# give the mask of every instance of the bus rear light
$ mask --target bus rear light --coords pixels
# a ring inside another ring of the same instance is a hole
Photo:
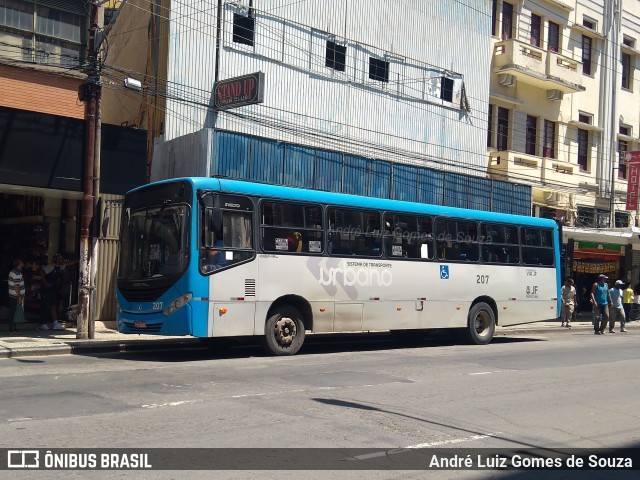
[[[326,308],[324,307],[320,307],[320,312],[325,312],[326,310]]]
[[[166,316],[172,315],[176,311],[183,307],[187,303],[191,300],[193,294],[188,293],[172,301],[169,305],[163,312]]]
[[[397,311],[402,311],[402,307],[399,306],[397,307],[396,308]]]
[[[226,310],[228,309],[223,307],[219,309],[219,315],[222,315],[226,314],[228,310]]]
[[[458,310],[461,310],[461,307],[459,306],[457,306],[456,309],[456,310],[460,311]]]
[[[244,297],[231,297],[230,300],[235,301],[244,301]]]

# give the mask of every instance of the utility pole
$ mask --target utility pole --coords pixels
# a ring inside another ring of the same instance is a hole
[[[95,187],[94,182],[99,180],[99,171],[96,173],[96,165],[99,170],[99,156],[96,164],[96,149],[100,147],[99,135],[100,101],[101,94],[100,71],[98,53],[99,45],[95,42],[98,31],[98,18],[99,4],[98,0],[90,0],[90,21],[88,41],[87,62],[87,81],[81,86],[80,98],[85,101],[85,146],[83,168],[83,195],[81,206],[80,226],[79,291],[78,303],[79,307],[76,338],[81,339],[94,338],[94,323],[91,310],[91,302],[94,288],[92,270],[92,243],[90,227],[93,219],[96,202],[96,196],[99,186]]]

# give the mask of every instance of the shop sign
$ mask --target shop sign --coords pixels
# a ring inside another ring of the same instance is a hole
[[[216,110],[224,110],[252,104],[262,103],[264,100],[264,91],[265,75],[262,71],[247,75],[233,78],[214,83],[214,105]]]
[[[627,166],[627,191],[626,210],[636,210],[638,206],[639,185],[640,173],[640,151],[635,151],[631,152],[625,152],[624,159]]]
[[[618,268],[618,262],[605,262],[591,263],[573,260],[573,271],[576,273],[597,274],[606,273],[617,274]]]
[[[625,250],[625,246],[623,245],[605,243],[582,241],[574,241],[574,251],[592,252],[603,253],[613,253],[624,254]]]

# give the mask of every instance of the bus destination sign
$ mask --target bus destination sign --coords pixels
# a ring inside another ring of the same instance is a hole
[[[252,104],[262,103],[264,100],[264,79],[265,75],[262,71],[247,75],[233,78],[214,83],[214,105],[216,110],[224,110]]]

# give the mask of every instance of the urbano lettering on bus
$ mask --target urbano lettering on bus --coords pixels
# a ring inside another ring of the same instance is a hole
[[[393,281],[393,276],[391,270],[378,270],[366,268],[352,268],[347,267],[343,268],[321,268],[320,271],[319,283],[324,286],[341,284],[345,286],[382,286],[387,287],[391,285]]]

